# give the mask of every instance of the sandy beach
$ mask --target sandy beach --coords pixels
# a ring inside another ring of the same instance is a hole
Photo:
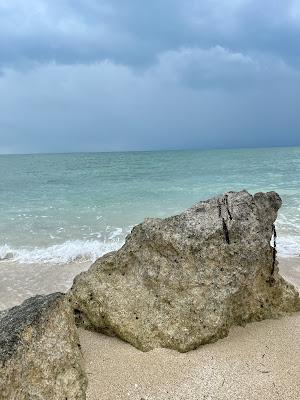
[[[144,354],[128,344],[116,339],[92,332],[80,330],[80,337],[89,380],[87,400],[117,400],[121,399],[144,400],[167,400],[171,399],[206,400],[255,400],[298,400],[300,396],[300,313],[277,320],[267,320],[262,322],[249,324],[245,327],[234,327],[227,338],[185,354],[165,349],[157,349]],[[280,259],[280,269],[285,277],[299,287],[300,283],[300,258]]]
[[[171,399],[204,400],[241,400],[298,400],[300,396],[300,313],[277,320],[267,320],[262,322],[249,324],[245,327],[234,327],[228,337],[185,354],[166,349],[158,349],[144,353],[118,339],[83,330],[79,331],[89,382],[87,400],[167,400]],[[44,265],[19,265],[9,264],[1,266],[0,305],[2,309],[19,304],[26,298],[36,294],[44,294],[56,291],[66,291],[71,286],[74,275],[88,268],[88,264]],[[281,274],[289,281],[300,288],[300,258],[283,258],[279,260]]]

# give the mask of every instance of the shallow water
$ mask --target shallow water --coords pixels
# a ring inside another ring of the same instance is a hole
[[[0,155],[0,258],[5,265],[10,263],[31,264],[44,263],[48,265],[87,261],[88,262],[109,251],[119,248],[133,225],[140,222],[146,217],[163,217],[177,213],[197,202],[225,191],[246,189],[251,192],[275,190],[281,195],[284,205],[280,211],[277,223],[279,255],[283,256],[298,255],[300,251],[300,147],[287,148],[193,151],[102,153],[46,155]]]

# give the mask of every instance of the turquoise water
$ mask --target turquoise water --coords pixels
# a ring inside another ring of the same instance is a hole
[[[181,211],[196,202],[226,191],[246,189],[251,192],[275,190],[281,195],[284,202],[277,224],[279,239],[279,254],[284,255],[298,255],[300,251],[300,147],[286,148],[198,151],[103,153],[41,155],[0,155],[0,258],[24,263],[39,262],[63,263],[76,260],[92,260],[106,252],[119,247],[132,226],[147,217],[164,217]]]

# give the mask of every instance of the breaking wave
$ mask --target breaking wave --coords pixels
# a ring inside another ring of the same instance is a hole
[[[0,247],[0,260],[3,261],[16,262],[26,264],[40,263],[49,264],[64,264],[74,262],[84,262],[89,261],[93,262],[104,254],[119,249],[123,244],[123,242],[119,240],[111,240],[106,242],[95,240],[70,240],[60,244],[54,245],[47,247],[23,248],[15,248],[5,244]]]

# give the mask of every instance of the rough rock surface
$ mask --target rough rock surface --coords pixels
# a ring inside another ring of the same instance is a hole
[[[299,296],[295,289],[278,274],[276,251],[270,244],[274,229],[274,222],[282,201],[276,192],[251,194],[243,192],[229,192],[223,196],[199,203],[181,214],[165,219],[149,219],[134,228],[119,251],[110,253],[97,260],[88,271],[76,277],[69,296],[74,306],[78,323],[89,329],[117,336],[144,351],[159,347],[167,347],[184,352],[226,336],[231,326],[280,316],[300,309]]]
[[[82,360],[73,311],[65,297],[60,292],[45,296],[38,296],[28,299],[21,305],[0,313],[0,400],[85,400],[86,378],[82,368]]]

